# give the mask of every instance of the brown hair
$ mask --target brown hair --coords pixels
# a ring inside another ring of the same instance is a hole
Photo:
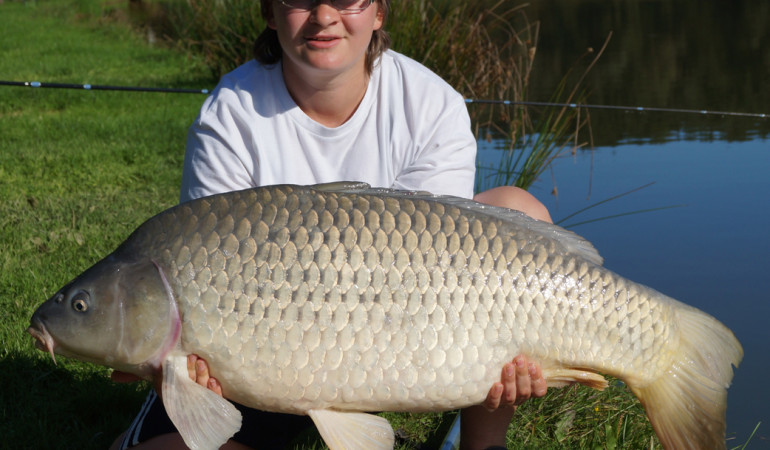
[[[385,51],[390,47],[390,38],[384,27],[390,8],[391,0],[374,0],[380,9],[383,16],[383,23],[380,29],[374,31],[365,56],[365,68],[367,75],[371,74],[375,62],[381,55]],[[254,44],[253,51],[255,59],[259,62],[266,65],[278,63],[282,57],[282,50],[275,30],[267,26],[257,38]],[[260,0],[262,16],[268,21],[273,15],[272,6],[273,0]]]

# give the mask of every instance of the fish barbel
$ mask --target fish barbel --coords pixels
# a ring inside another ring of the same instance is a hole
[[[263,187],[197,199],[166,210],[145,222],[116,250],[62,288],[33,314],[29,331],[43,350],[108,366],[149,379],[162,376],[162,398],[170,417],[190,448],[217,448],[240,428],[240,416],[230,403],[195,383],[187,376],[186,355],[195,353],[205,359],[228,399],[259,409],[310,415],[330,448],[391,448],[395,439],[387,421],[366,411],[438,411],[481,404],[505,363],[520,353],[539,363],[550,387],[576,382],[602,389],[607,384],[601,373],[621,378],[641,401],[661,443],[667,448],[724,448],[726,392],[743,350],[731,331],[709,315],[606,270],[592,245],[573,233],[507,209],[485,206],[466,199],[370,187],[362,183],[336,183],[309,187],[289,185]]]

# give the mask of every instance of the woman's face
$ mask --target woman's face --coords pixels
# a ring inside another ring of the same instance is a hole
[[[322,1],[310,10],[306,11],[289,8],[278,2],[272,3],[272,16],[268,21],[268,26],[276,30],[283,52],[284,71],[288,70],[310,82],[306,77],[319,76],[333,76],[346,73],[363,76],[365,72],[365,54],[372,37],[373,32],[382,26],[383,19],[377,1],[361,12],[352,14],[342,14],[326,1]]]

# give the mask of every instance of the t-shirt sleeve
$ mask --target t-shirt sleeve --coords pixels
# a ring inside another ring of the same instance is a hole
[[[234,114],[226,98],[221,98],[216,91],[204,104],[198,117],[188,130],[180,194],[180,203],[198,198],[219,193],[249,188],[258,185],[253,178],[255,162],[245,147],[245,140],[243,119],[238,119],[238,114]]]
[[[457,99],[436,118],[413,160],[396,178],[392,187],[399,189],[424,190],[436,194],[445,194],[469,198],[473,197],[473,190],[475,173],[476,141],[471,129],[471,124],[465,103],[458,94]]]

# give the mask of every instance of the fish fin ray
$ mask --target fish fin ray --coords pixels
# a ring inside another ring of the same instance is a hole
[[[325,192],[348,193],[353,193],[364,192],[372,188],[368,183],[355,181],[337,181],[333,182],[316,184],[311,186],[314,190]]]
[[[609,385],[605,377],[591,370],[585,369],[558,367],[543,367],[542,372],[543,376],[546,380],[548,387],[562,387],[577,383],[599,390],[603,390]]]
[[[387,420],[379,416],[367,413],[349,412],[344,412],[325,409],[309,410],[308,414],[312,419],[324,440],[331,450],[348,449],[375,449],[389,450],[393,448],[395,440],[392,428]]]
[[[163,363],[162,399],[168,415],[181,435],[186,445],[192,449],[216,449],[222,445],[240,429],[241,423],[241,414],[229,401],[191,380],[188,376],[186,355],[170,356]]]
[[[732,366],[737,367],[744,355],[740,344],[731,331],[711,316],[696,309],[682,305],[682,309],[677,309],[678,321],[680,332],[677,349],[671,365],[660,377],[642,386],[636,386],[628,379],[628,385],[644,406],[648,416],[664,448],[697,448],[726,449],[725,432],[725,415],[728,389],[733,376]]]

